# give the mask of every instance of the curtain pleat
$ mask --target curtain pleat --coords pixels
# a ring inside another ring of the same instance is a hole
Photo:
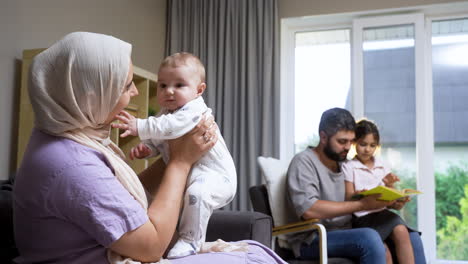
[[[259,156],[279,157],[279,149],[279,29],[277,9],[277,0],[168,0],[167,5],[166,55],[183,51],[190,52],[200,57],[206,68],[207,78],[207,88],[204,95],[207,105],[213,109],[217,123],[236,164],[238,176],[238,188],[236,198],[224,209],[245,210],[251,208],[248,191],[249,187],[263,182],[255,159]]]

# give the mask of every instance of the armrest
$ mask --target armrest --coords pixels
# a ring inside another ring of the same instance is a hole
[[[328,263],[327,244],[327,239],[326,230],[324,226],[320,224],[318,219],[309,219],[309,220],[298,222],[280,226],[273,228],[273,237],[284,234],[290,234],[302,232],[310,230],[317,230],[319,237],[320,259],[320,263]]]
[[[216,210],[212,215],[208,224],[206,241],[214,241],[217,239],[221,239],[226,241],[253,240],[257,241],[268,247],[271,247],[271,239],[272,221],[271,217],[263,213],[247,211],[232,211]]]

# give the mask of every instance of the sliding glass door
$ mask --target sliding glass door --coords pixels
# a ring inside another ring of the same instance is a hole
[[[468,260],[468,102],[468,18],[459,18],[428,21],[431,31],[432,79],[434,114],[434,162],[436,202],[437,258],[447,260]]]
[[[335,106],[350,109],[357,119],[366,118],[375,122],[380,129],[382,146],[380,155],[389,162],[393,170],[401,179],[400,188],[418,188],[424,193],[414,198],[400,213],[409,225],[421,231],[428,263],[468,263],[468,2],[457,7],[453,4],[445,6],[450,12],[457,11],[458,15],[434,15],[442,12],[440,7],[417,9],[422,13],[407,12],[401,15],[349,14],[292,19],[282,22],[282,51],[281,72],[282,108],[281,159],[289,159],[306,145],[315,143],[318,121],[323,110]]]
[[[381,155],[392,166],[392,171],[400,177],[399,188],[424,188],[418,185],[418,166],[416,157],[417,145],[417,133],[417,103],[416,96],[418,88],[422,90],[422,83],[415,80],[422,77],[422,70],[420,65],[416,63],[418,54],[416,50],[416,34],[423,36],[424,31],[417,31],[416,27],[423,23],[423,17],[419,15],[401,15],[374,18],[356,19],[353,24],[353,52],[354,64],[353,84],[354,100],[353,111],[358,118],[363,117],[374,121],[378,126],[381,136]],[[414,228],[418,227],[417,199],[413,199],[400,213],[407,223]]]

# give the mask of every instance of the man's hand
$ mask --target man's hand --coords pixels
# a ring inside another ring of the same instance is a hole
[[[400,180],[398,176],[392,173],[390,173],[386,175],[382,180],[384,183],[386,187],[394,188],[394,184]]]
[[[120,137],[125,137],[129,135],[136,136],[138,136],[137,121],[135,117],[127,112],[122,110],[116,117],[121,123],[113,123],[111,127],[126,130],[125,132],[120,135]]]
[[[130,161],[131,160],[138,159],[142,159],[147,157],[151,155],[152,154],[152,150],[144,144],[142,143],[141,143],[137,145],[138,146],[132,148],[129,154]]]
[[[378,194],[375,194],[367,196],[358,201],[361,202],[362,210],[373,210],[391,206],[396,202],[394,201],[381,201],[377,199],[382,195]]]

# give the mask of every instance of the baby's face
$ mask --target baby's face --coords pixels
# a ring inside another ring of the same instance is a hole
[[[166,66],[160,69],[158,73],[157,94],[157,100],[159,105],[172,111],[176,110],[197,97],[204,91],[199,89],[201,82],[199,75],[192,67],[184,65],[176,67]]]

